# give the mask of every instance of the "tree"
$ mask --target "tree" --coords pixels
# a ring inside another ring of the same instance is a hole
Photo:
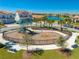
[[[48,20],[47,22],[49,23],[49,27],[52,27],[52,23],[56,22],[53,20]]]
[[[43,19],[41,18],[39,19],[40,25],[40,27],[43,27],[43,23],[42,25]]]
[[[44,52],[44,50],[37,48],[31,52],[33,53],[31,54],[36,55],[42,55]]]
[[[75,41],[78,45],[79,43],[79,36],[77,36],[77,39]]]
[[[40,27],[42,27],[42,20],[43,22],[42,18],[37,18],[37,22],[38,22]]]
[[[4,24],[1,20],[0,22],[0,27],[3,27],[4,25]]]
[[[45,17],[42,17],[43,22],[44,22],[43,26],[47,25],[46,24],[47,18],[47,16],[43,16]]]
[[[59,40],[58,38],[56,42],[57,44],[58,45],[62,47],[64,47],[65,39],[63,37],[59,37]]]
[[[61,19],[62,17],[62,15],[60,14],[55,15],[59,18],[58,24],[59,22],[60,25],[60,29],[62,32],[63,28],[63,24],[65,22]]]
[[[72,54],[72,51],[70,49],[66,48],[61,48],[60,51],[68,57]]]
[[[0,48],[6,47],[5,46],[5,45],[1,43],[0,44]]]
[[[77,36],[77,39],[79,39],[79,36]]]
[[[63,20],[59,20],[60,28],[61,31],[63,31],[63,27],[64,21]]]
[[[62,17],[64,18],[64,22],[67,24],[73,23],[72,22],[72,21],[69,16],[65,15]]]
[[[34,23],[35,21],[35,23],[36,28],[38,23],[38,18],[34,18],[33,21]]]
[[[27,46],[27,53],[28,51],[28,45],[31,44],[31,35],[25,33],[23,37],[26,42]]]

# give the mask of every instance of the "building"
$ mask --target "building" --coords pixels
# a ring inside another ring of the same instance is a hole
[[[10,24],[15,22],[14,18],[15,16],[15,14],[10,12],[2,11],[0,11],[0,22],[4,23],[5,24]]]
[[[79,15],[75,15],[71,17],[71,20],[74,22],[79,22]]]
[[[47,14],[42,14],[36,13],[32,13],[32,17],[35,18],[41,18],[45,16]]]
[[[16,10],[16,15],[15,20],[22,24],[23,23],[27,24],[32,23],[32,13],[31,12],[23,11],[18,10],[17,12]]]

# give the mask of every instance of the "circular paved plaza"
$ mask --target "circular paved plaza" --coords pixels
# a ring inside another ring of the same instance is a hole
[[[51,32],[41,32],[34,35],[30,35],[31,34],[26,33],[26,39],[24,39],[24,34],[22,33],[17,32],[19,31],[9,31],[4,33],[4,37],[6,40],[13,41],[19,43],[25,43],[26,41],[27,39],[28,41],[28,35],[30,36],[30,40],[31,44],[38,44],[36,45],[41,44],[39,45],[46,44],[52,44],[56,43],[56,42],[59,38],[61,35],[52,31],[53,32],[49,31]]]

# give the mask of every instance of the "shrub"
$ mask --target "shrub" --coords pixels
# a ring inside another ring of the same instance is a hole
[[[6,45],[0,43],[0,48],[2,48]]]

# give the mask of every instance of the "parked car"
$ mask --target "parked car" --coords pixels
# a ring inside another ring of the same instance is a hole
[[[8,45],[15,45],[17,43],[13,42],[8,42],[4,44]]]
[[[79,30],[79,27],[74,27],[74,28]]]
[[[14,53],[18,51],[15,49],[10,49],[9,48],[8,52]]]
[[[73,25],[67,24],[62,25],[65,27],[73,28]]]
[[[6,49],[10,49],[12,46],[13,45],[17,44],[13,42],[7,42],[6,44],[5,42],[5,47]]]
[[[71,46],[74,48],[77,48],[78,46],[79,45],[75,44]]]

